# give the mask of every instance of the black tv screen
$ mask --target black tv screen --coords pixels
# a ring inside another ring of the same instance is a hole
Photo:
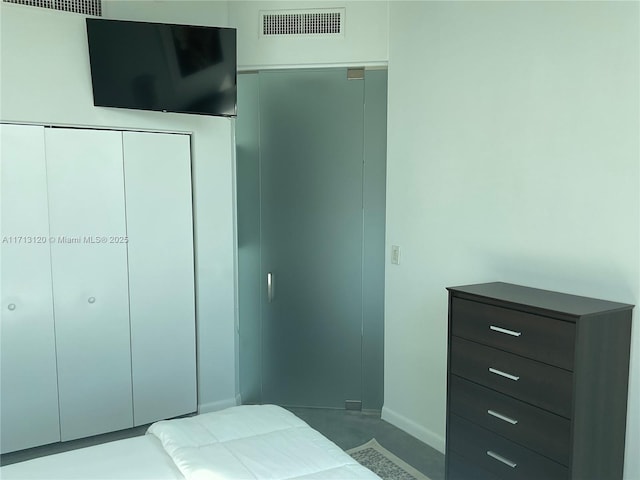
[[[99,106],[223,116],[236,116],[236,30],[231,28],[196,26],[86,18],[94,105]]]

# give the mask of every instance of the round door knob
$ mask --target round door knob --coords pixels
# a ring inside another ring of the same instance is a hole
[[[95,297],[89,297],[88,299],[88,303],[92,304],[95,303],[96,300]]]
[[[16,305],[13,303],[12,303],[8,305],[8,310],[12,311],[16,309]]]

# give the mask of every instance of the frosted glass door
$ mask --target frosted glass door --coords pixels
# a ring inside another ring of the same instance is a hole
[[[321,71],[260,72],[260,115],[262,274],[263,401],[288,405],[317,406],[344,408],[346,400],[361,400],[363,208],[363,123],[364,81],[347,79],[347,69]]]
[[[238,285],[239,349],[238,364],[239,389],[243,403],[261,403],[262,387],[261,367],[262,363],[261,336],[261,292],[265,282],[261,276],[260,188],[259,121],[259,74],[254,72],[239,74],[237,79],[238,93],[238,116],[235,122],[236,156],[236,177],[238,264]]]
[[[35,126],[0,125],[1,165],[2,242],[1,247],[1,348],[0,425],[2,453],[60,441],[53,310],[50,261],[44,133],[44,128]]]
[[[190,146],[189,136],[184,135],[124,132],[123,136],[127,216],[133,391],[135,426],[196,411],[197,407],[196,372],[194,273]]]
[[[53,287],[55,311],[61,431],[62,441],[131,427],[133,425],[126,238],[122,150],[122,136],[120,132],[71,129],[46,129],[46,139],[50,224]]]

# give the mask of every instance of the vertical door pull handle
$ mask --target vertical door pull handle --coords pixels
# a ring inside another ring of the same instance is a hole
[[[492,451],[487,451],[486,454],[491,457],[512,468],[515,468],[518,464],[514,462]]]
[[[487,413],[497,418],[513,425],[517,424],[518,420],[511,418],[493,410],[487,410]]]
[[[493,331],[517,337],[521,336],[522,332],[519,332],[511,330],[496,326],[492,325],[491,324],[490,329]]]
[[[267,273],[267,291],[268,303],[272,303],[274,299],[274,278],[273,274],[271,272]]]
[[[500,370],[496,369],[490,367],[489,369],[488,367],[489,372],[509,379],[514,381],[518,381],[520,377],[504,372]]]

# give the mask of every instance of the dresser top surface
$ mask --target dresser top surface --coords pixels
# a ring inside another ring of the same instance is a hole
[[[578,317],[613,311],[632,309],[633,305],[545,290],[507,283],[501,282],[486,283],[451,287],[446,287],[452,294],[463,294],[495,300],[515,305],[521,305],[570,315]]]

